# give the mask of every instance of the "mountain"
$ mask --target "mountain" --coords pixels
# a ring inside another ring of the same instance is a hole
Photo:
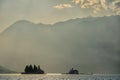
[[[15,73],[15,72],[3,67],[4,66],[0,66],[0,73]]]
[[[39,64],[45,67],[44,71],[45,70],[49,72],[65,72],[68,68],[75,67],[80,68],[77,66],[81,66],[80,67],[81,72],[98,72],[119,73],[120,71],[120,63],[119,65],[120,60],[119,55],[120,57],[120,35],[119,37],[120,31],[120,16],[111,16],[109,17],[92,17],[80,19],[79,18],[57,23],[52,25],[40,24],[35,24],[31,22],[23,20],[19,21],[18,21],[12,25],[3,32],[0,35],[0,53],[2,54],[0,57],[0,63],[3,64],[7,65],[11,68],[17,70],[19,69],[20,71],[23,70],[25,65],[28,64]]]

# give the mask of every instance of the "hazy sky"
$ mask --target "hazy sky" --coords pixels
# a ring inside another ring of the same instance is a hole
[[[72,18],[76,18],[90,16],[90,15],[93,16],[110,15],[113,14],[119,14],[120,12],[119,6],[120,2],[119,0],[0,0],[0,31],[4,30],[5,28],[9,26],[15,22],[19,20],[27,20],[31,21],[35,23],[46,23],[48,24],[55,23],[55,22],[67,20]]]
[[[65,0],[38,0],[0,0],[0,30],[1,30],[18,20],[27,20],[37,23],[41,22],[42,23],[53,23],[64,20],[72,18],[81,17],[86,16],[85,13],[82,12],[77,9],[72,10],[68,9],[62,10],[58,10],[52,7],[58,4],[59,3],[65,2]]]

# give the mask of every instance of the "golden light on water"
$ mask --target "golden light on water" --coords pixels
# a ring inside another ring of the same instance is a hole
[[[4,76],[9,75],[13,75],[18,76],[23,74],[19,74],[15,73],[17,74],[0,74],[0,76],[4,75],[2,76],[6,75]]]
[[[63,75],[60,73],[47,73],[47,75]]]

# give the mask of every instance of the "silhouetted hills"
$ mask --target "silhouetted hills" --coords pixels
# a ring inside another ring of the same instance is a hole
[[[1,59],[0,63],[7,64],[8,64],[7,60],[8,61],[12,62],[13,64],[17,62],[21,65],[23,65],[27,63],[36,64],[42,63],[43,66],[46,66],[46,64],[50,64],[45,68],[49,73],[49,70],[54,72],[56,71],[60,71],[63,70],[62,73],[66,69],[62,66],[65,65],[67,66],[67,68],[71,68],[71,66],[78,64],[78,65],[82,65],[81,68],[81,72],[85,71],[92,72],[102,72],[100,71],[107,72],[120,72],[119,65],[120,60],[119,56],[120,56],[120,27],[120,16],[111,16],[109,17],[98,17],[92,18],[92,17],[80,19],[79,18],[57,23],[52,25],[40,24],[35,24],[31,22],[22,20],[15,23],[9,27],[0,34],[0,52],[1,54],[0,59]],[[15,65],[16,69],[18,67],[19,69],[19,65]],[[66,65],[66,63],[70,65],[70,66]],[[51,69],[47,69],[48,66]],[[57,69],[58,67],[60,69],[58,70]],[[22,67],[21,70],[23,70]]]
[[[6,68],[2,66],[0,66],[0,74],[3,73],[15,73],[15,72]]]
[[[91,17],[80,19],[80,18],[68,20],[63,22],[59,22],[55,24],[51,25],[39,23],[40,24],[35,24],[31,22],[24,20],[22,20],[18,21],[9,27],[5,30],[4,30],[2,34],[13,32],[16,33],[22,32],[20,33],[24,32],[28,33],[27,32],[31,33],[30,32],[34,34],[34,32],[38,32],[44,29],[47,29],[45,30],[49,29],[53,30],[59,28],[57,29],[64,28],[66,31],[66,27],[67,29],[72,27],[76,28],[75,29],[79,27],[79,28],[82,27],[88,28],[89,27],[94,28],[103,27],[107,27],[105,28],[109,27],[110,28],[114,26],[115,27],[119,27],[118,24],[120,20],[120,16],[113,16],[109,17]]]

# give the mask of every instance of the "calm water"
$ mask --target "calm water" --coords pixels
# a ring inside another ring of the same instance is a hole
[[[27,75],[15,74],[0,74],[0,80],[120,80],[120,75],[71,75],[61,74],[63,75],[59,74],[50,74],[38,75],[32,74],[34,75],[29,75],[25,74]]]

